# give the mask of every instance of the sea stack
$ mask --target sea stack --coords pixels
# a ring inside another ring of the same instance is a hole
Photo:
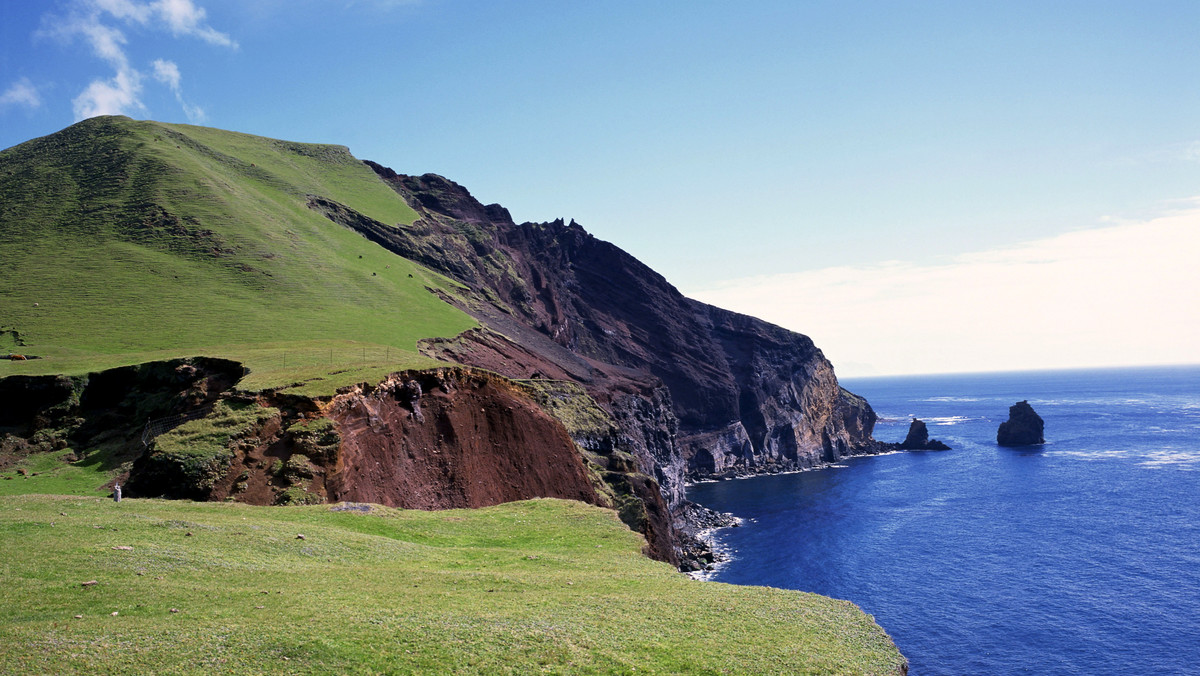
[[[1006,447],[1028,446],[1044,444],[1044,421],[1025,400],[1011,406],[1009,410],[1009,419],[1000,425],[997,434],[997,444]]]
[[[929,438],[927,427],[925,423],[919,419],[914,418],[911,423],[909,431],[905,439],[898,447],[902,450],[950,450],[950,447],[938,440]]]

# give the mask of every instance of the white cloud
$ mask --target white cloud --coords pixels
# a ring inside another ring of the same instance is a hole
[[[74,109],[77,119],[106,114],[125,114],[146,109],[140,97],[142,89],[142,72],[131,66],[126,50],[128,41],[124,32],[111,22],[168,30],[172,35],[197,37],[210,43],[237,49],[237,44],[227,34],[217,31],[206,23],[206,11],[189,0],[155,0],[151,3],[134,0],[76,0],[66,16],[46,15],[43,19],[44,29],[39,33],[56,37],[68,42],[80,37],[90,46],[93,54],[108,63],[116,72],[111,79],[94,79],[74,101]],[[181,77],[177,64],[159,58],[153,64],[155,79],[167,85],[190,120],[195,122],[204,120],[202,108],[185,102],[180,85]]]
[[[136,110],[145,110],[139,98],[142,89],[140,72],[126,68],[118,71],[111,80],[94,80],[88,86],[73,102],[75,117],[80,120],[101,115],[126,115]]]
[[[0,95],[0,109],[12,106],[23,106],[32,110],[38,108],[43,104],[38,90],[27,77],[21,77]]]
[[[698,299],[752,315],[810,335],[845,375],[1030,369],[1200,362],[1200,202],[1194,200],[1188,208],[1140,222],[1077,231],[1004,249],[970,254],[936,264],[896,261],[869,266],[836,268],[728,281],[690,294]]]

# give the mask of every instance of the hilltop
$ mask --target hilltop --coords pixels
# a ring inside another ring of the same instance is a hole
[[[417,340],[433,336],[454,336],[475,322],[427,293],[452,282],[384,251],[306,208],[304,196],[315,193],[344,201],[388,223],[411,223],[416,213],[342,146],[291,143],[198,127],[104,117],[86,120],[57,133],[0,152],[0,217],[7,241],[0,251],[0,324],[9,350],[40,359],[10,373],[81,373],[164,358],[205,354],[234,357],[251,368],[255,386],[274,386],[314,377],[303,370],[310,365],[327,367],[330,360],[360,368],[363,362],[426,366],[416,351]]]

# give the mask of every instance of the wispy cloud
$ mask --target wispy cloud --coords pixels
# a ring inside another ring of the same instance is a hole
[[[205,119],[205,114],[202,108],[187,102],[183,97],[181,83],[182,76],[178,67],[174,62],[161,59],[153,61],[154,76],[157,81],[168,86],[187,116],[191,123],[202,123]]]
[[[1001,370],[1153,363],[1200,362],[1200,278],[1195,262],[1200,259],[1200,201],[1193,200],[1188,207],[1142,221],[1077,231],[998,250],[973,253],[939,263],[895,262],[732,280],[689,294],[701,300],[760,317],[812,336],[836,364],[853,374]]]
[[[143,74],[130,63],[127,52],[128,38],[120,26],[138,26],[153,30],[163,30],[176,37],[194,37],[215,45],[236,49],[238,44],[227,34],[218,31],[206,23],[206,11],[191,0],[155,0],[148,2],[133,0],[75,0],[66,15],[46,15],[40,33],[71,42],[80,39],[88,45],[93,55],[105,61],[115,71],[111,78],[95,78],[73,101],[76,119],[108,114],[126,114],[147,109],[141,99]],[[203,109],[185,102],[180,84],[181,78],[178,67],[174,62],[158,59],[153,64],[155,80],[167,85],[190,120],[198,121],[204,118]],[[160,62],[167,70],[160,70]]]
[[[27,77],[22,77],[10,85],[0,96],[0,109],[15,106],[25,107],[31,110],[39,108],[42,104],[41,97],[37,89]]]
[[[150,5],[153,13],[161,18],[176,36],[194,36],[212,44],[226,47],[237,48],[237,44],[229,35],[215,30],[206,23],[206,9],[195,6],[191,0],[157,0]],[[128,0],[118,0],[122,2],[128,2]]]

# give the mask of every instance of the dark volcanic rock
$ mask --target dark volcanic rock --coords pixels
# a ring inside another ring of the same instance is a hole
[[[687,299],[664,278],[616,246],[593,237],[575,222],[515,223],[503,207],[479,204],[464,187],[437,175],[405,176],[368,162],[421,216],[411,226],[376,228],[335,204],[313,204],[314,208],[400,254],[440,270],[469,286],[473,293],[450,299],[485,324],[550,364],[506,361],[488,366],[510,377],[525,378],[540,372],[582,383],[601,404],[620,399],[605,392],[632,378],[643,392],[647,376],[666,386],[678,425],[677,451],[686,463],[666,463],[692,476],[743,474],[806,468],[875,447],[871,435],[875,417],[865,401],[840,389],[832,367],[809,338],[757,319]],[[457,359],[474,365],[473,350],[460,350]],[[671,476],[663,485],[681,485],[684,476]],[[436,346],[436,355],[447,356],[445,344]],[[665,459],[662,447],[653,453],[661,464]],[[625,430],[630,437],[645,436],[637,430]],[[682,497],[677,492],[670,497],[674,507]],[[638,416],[618,416],[635,422]]]
[[[1009,419],[999,426],[997,434],[997,445],[1011,447],[1036,445],[1045,443],[1044,436],[1044,421],[1025,400],[1011,406],[1009,410]]]
[[[911,423],[909,431],[905,439],[899,446],[899,450],[950,450],[950,447],[938,440],[934,439],[930,439],[926,425],[923,421],[914,418]]]
[[[476,318],[484,327],[452,340],[428,341],[421,348],[428,355],[488,369],[514,379],[549,378],[577,383],[608,413],[617,429],[613,436],[576,435],[581,448],[609,446],[636,459],[638,471],[651,478],[673,514],[684,505],[684,486],[689,478],[741,475],[801,469],[835,461],[847,455],[885,450],[871,438],[875,416],[866,401],[840,388],[830,363],[809,338],[768,323],[686,298],[661,276],[619,248],[592,236],[575,222],[515,223],[503,207],[478,203],[464,187],[437,175],[406,176],[367,162],[420,216],[410,225],[383,225],[332,201],[311,197],[308,206],[392,251],[437,270],[467,287],[442,296]],[[664,520],[674,541],[680,535]],[[663,534],[648,533],[652,542]]]

